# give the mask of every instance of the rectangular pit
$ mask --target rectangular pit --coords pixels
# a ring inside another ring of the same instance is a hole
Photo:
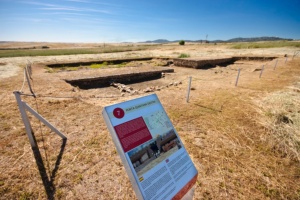
[[[109,75],[105,75],[94,77],[88,77],[76,79],[65,79],[65,81],[75,87],[79,87],[81,89],[91,89],[95,88],[108,87],[114,82],[116,83],[129,84],[141,82],[158,79],[162,77],[162,73],[170,73],[174,72],[174,69],[169,68],[167,69],[147,70],[142,70],[134,72],[128,73],[129,72],[116,74]]]
[[[73,62],[57,63],[53,63],[47,64],[47,67],[52,68],[59,68],[63,66],[64,67],[73,67],[84,66],[91,65],[97,63],[97,64],[101,64],[105,62],[116,64],[119,64],[132,61],[148,61],[154,59],[150,57],[144,57],[142,58],[133,58],[115,59],[98,60],[88,61],[83,61]]]
[[[237,61],[240,60],[272,60],[276,58],[277,57],[245,57],[239,56],[241,57],[234,57],[214,58],[208,58],[210,59],[203,58],[199,59],[181,58],[175,58],[173,61],[175,66],[185,67],[189,68],[202,69],[207,69],[215,67],[218,65],[219,66],[226,66],[232,64]]]

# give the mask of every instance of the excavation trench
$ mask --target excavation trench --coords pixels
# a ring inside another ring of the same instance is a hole
[[[215,59],[207,58],[209,59],[202,58],[198,59],[182,58],[177,58],[173,60],[175,66],[191,68],[200,69],[208,69],[213,68],[217,66],[225,67],[229,65],[233,64],[237,61],[243,60],[250,61],[269,61],[274,59],[278,57],[245,57],[239,56],[241,57],[233,57],[213,58]]]
[[[82,78],[80,79],[66,79],[65,81],[73,86],[78,87],[81,89],[89,89],[96,88],[109,87],[112,83],[116,83],[129,84],[143,82],[158,79],[162,77],[164,72],[165,73],[170,73],[174,72],[174,69],[173,69],[167,68],[169,69],[164,69],[145,71],[136,72],[119,74],[104,76]]]
[[[175,66],[199,69],[208,69],[213,68],[217,66],[225,67],[229,65],[233,64],[237,61],[269,61],[274,59],[278,57],[249,57],[242,56],[238,57],[233,57],[213,58],[204,59],[206,58],[197,59],[183,58],[185,59],[175,58],[176,59],[164,58],[157,59],[151,58],[122,59],[114,60],[104,60],[79,62],[65,63],[58,63],[48,64],[47,67],[53,68],[68,67],[89,66],[87,65],[108,63],[112,66],[127,63],[133,62],[137,62],[136,66],[127,67],[127,66],[117,69],[115,68],[105,69],[85,70],[91,72],[87,74],[82,73],[85,71],[72,72],[75,74],[67,76],[73,78],[64,78],[65,81],[75,87],[79,87],[81,89],[88,89],[108,87],[113,83],[131,84],[143,82],[157,79],[161,78],[164,73],[170,73],[174,72],[174,69],[167,67],[161,67],[163,66],[167,66],[174,63]],[[159,60],[163,62],[160,67],[156,66],[158,63],[153,64],[153,60]]]
[[[115,59],[98,60],[88,61],[69,62],[59,63],[55,63],[47,64],[47,67],[52,68],[61,68],[72,67],[89,66],[95,64],[100,64],[119,65],[124,64],[132,62],[149,62],[155,60],[166,61],[164,62],[165,64],[163,65],[168,65],[172,63],[171,59],[167,58],[157,58],[157,59],[150,57],[144,57],[140,58],[133,58]]]

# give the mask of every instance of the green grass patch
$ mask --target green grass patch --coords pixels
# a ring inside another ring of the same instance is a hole
[[[116,64],[109,62],[106,61],[102,63],[95,63],[90,65],[80,66],[65,66],[63,65],[59,67],[51,68],[52,67],[47,67],[46,69],[48,73],[54,73],[64,71],[75,71],[85,69],[91,68],[90,69],[113,68],[117,68],[126,67],[127,62],[123,62],[123,63]],[[1,118],[1,114],[0,116]]]
[[[48,74],[49,73],[54,73],[64,71],[76,71],[83,68],[84,67],[78,66],[78,67],[62,66],[63,67],[53,68],[47,67],[46,69]]]
[[[288,47],[300,47],[300,42],[298,41],[271,41],[269,42],[248,42],[236,43],[231,46],[231,48],[236,49],[247,49],[264,48],[271,48]]]
[[[96,64],[91,64],[89,67],[89,68],[94,69],[105,68],[109,65],[108,64],[106,61],[100,64],[94,63]]]
[[[104,61],[106,62],[104,62],[100,64],[97,63],[93,64],[92,64],[88,67],[92,69],[107,68],[119,68],[124,67],[126,66],[126,62],[117,64],[112,63],[108,62]]]
[[[110,53],[120,52],[137,51],[145,50],[155,48],[155,45],[143,45],[139,46],[112,46],[104,47],[90,48],[70,49],[24,49],[0,50],[0,58],[5,57],[15,57],[34,56],[46,56],[67,55],[88,54]]]
[[[187,58],[191,56],[188,54],[183,53],[179,55],[178,58]]]

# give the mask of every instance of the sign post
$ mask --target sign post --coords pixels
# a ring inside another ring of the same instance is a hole
[[[178,134],[166,113],[156,94],[151,95],[135,99],[125,102],[105,107],[102,112],[104,118],[113,140],[132,184],[134,190],[138,199],[155,200],[178,199],[188,196],[192,196],[193,190],[191,190],[196,182],[198,173]]]

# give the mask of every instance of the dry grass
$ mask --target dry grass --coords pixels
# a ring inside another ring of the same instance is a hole
[[[269,94],[265,97],[259,102],[263,118],[262,117],[261,123],[270,130],[268,135],[265,137],[265,141],[277,151],[284,157],[300,162],[300,97],[300,86],[299,82],[292,87],[281,91],[280,91]]]
[[[267,198],[276,199],[295,199],[299,198],[299,177],[297,177],[299,163],[283,158],[268,145],[266,141],[262,140],[262,137],[266,138],[268,134],[266,127],[262,126],[256,121],[257,113],[251,99],[247,99],[247,96],[233,93],[227,90],[213,94],[209,101],[195,102],[191,109],[185,105],[181,111],[172,111],[176,114],[179,112],[182,114],[178,118],[177,127],[181,132],[182,137],[200,173],[195,197],[210,199],[221,199],[225,198],[232,199],[263,199]],[[287,169],[291,170],[291,174],[286,172]],[[171,112],[171,117],[175,114]]]
[[[234,87],[237,66],[233,65],[222,69],[200,70],[175,68],[176,73],[169,75],[162,79],[145,83],[133,84],[134,88],[145,88],[151,84],[158,85],[183,80],[183,84],[165,89],[157,93],[199,172],[195,193],[195,199],[300,199],[300,177],[299,146],[299,103],[299,93],[300,59],[296,58],[284,65],[281,57],[279,67],[274,72],[273,67],[274,62],[267,62],[264,75],[258,80],[259,72],[252,72],[252,68],[263,63],[244,65],[238,87]],[[102,108],[107,105],[136,97],[130,96],[111,98],[92,98],[96,96],[103,96],[114,93],[108,88],[73,92],[71,87],[61,80],[59,73],[46,73],[38,66],[33,68],[34,88],[37,94],[52,96],[74,96],[82,98],[61,98],[39,97],[35,100],[31,97],[21,97],[29,104],[66,135],[68,139],[63,149],[61,139],[29,114],[44,165],[44,171],[37,167],[35,157],[30,147],[12,91],[20,89],[23,80],[22,71],[16,76],[1,80],[0,85],[0,152],[0,199],[44,199],[48,198],[63,199],[135,199],[135,195],[101,115]],[[193,77],[190,103],[185,103],[185,98],[189,75]],[[283,116],[287,116],[288,124]],[[196,53],[185,51],[192,55]]]

